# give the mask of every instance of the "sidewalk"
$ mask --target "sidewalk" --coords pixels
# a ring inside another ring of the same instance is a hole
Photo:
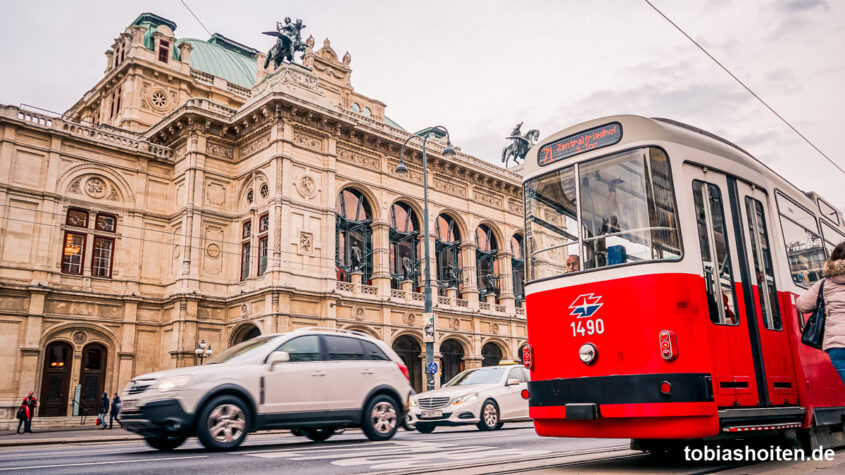
[[[86,428],[55,430],[42,432],[36,431],[30,434],[16,434],[11,431],[1,431],[0,436],[0,447],[9,447],[33,445],[62,444],[72,443],[103,442],[134,440],[142,440],[142,437],[119,428],[102,430],[94,427]]]

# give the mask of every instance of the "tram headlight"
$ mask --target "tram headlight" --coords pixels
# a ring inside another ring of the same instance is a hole
[[[591,343],[586,343],[580,347],[579,352],[579,357],[584,364],[590,365],[597,359],[598,353],[596,346]]]

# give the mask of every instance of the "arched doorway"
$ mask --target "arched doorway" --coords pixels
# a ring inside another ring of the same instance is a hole
[[[446,383],[459,373],[465,369],[464,356],[464,351],[463,347],[457,340],[451,339],[447,339],[440,344],[440,351],[442,359],[441,385]]]
[[[399,355],[408,369],[410,378],[410,382],[415,391],[422,392],[423,388],[422,383],[422,374],[421,349],[420,345],[413,337],[406,335],[402,335],[395,340],[392,346],[393,350]]]
[[[236,330],[231,339],[230,346],[233,346],[261,335],[260,329],[254,324],[249,323],[245,324]]]
[[[482,353],[482,366],[493,366],[498,365],[501,360],[503,356],[501,348],[496,344],[492,342],[487,342],[482,348],[481,355]]]
[[[80,369],[79,385],[81,385],[80,400],[80,415],[97,415],[102,393],[103,393],[105,384],[106,362],[107,350],[103,345],[96,343],[92,343],[85,346],[82,352],[82,363]]]
[[[69,389],[71,363],[73,351],[70,344],[63,342],[52,342],[45,351],[40,397],[38,415],[44,417],[67,416],[67,405]]]

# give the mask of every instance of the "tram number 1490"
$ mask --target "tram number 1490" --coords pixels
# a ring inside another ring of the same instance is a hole
[[[601,318],[593,320],[586,320],[586,322],[579,320],[570,324],[573,332],[573,338],[579,335],[583,336],[587,335],[602,334],[604,331],[604,324]]]

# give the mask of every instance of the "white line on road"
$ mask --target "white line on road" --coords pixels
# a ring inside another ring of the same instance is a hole
[[[114,461],[80,463],[72,464],[59,464],[35,466],[26,466],[6,468],[0,468],[0,472],[7,471],[38,469],[51,468],[76,467],[97,465],[118,464],[123,463],[142,462],[146,463],[155,461],[174,460],[181,460],[203,458],[207,458],[209,455],[200,455],[196,456],[174,457],[147,459],[130,459]]]

